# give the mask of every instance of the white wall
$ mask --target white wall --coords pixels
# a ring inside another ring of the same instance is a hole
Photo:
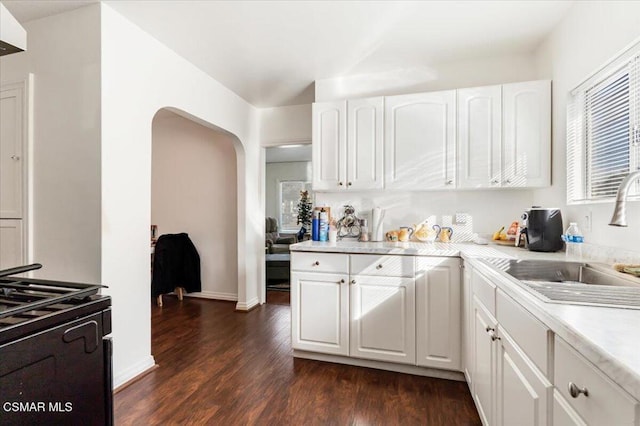
[[[640,2],[602,1],[600,2],[576,2],[567,15],[558,25],[537,51],[537,62],[539,77],[553,79],[553,163],[552,167],[553,185],[551,189],[536,191],[535,202],[540,204],[558,206],[562,208],[565,222],[578,221],[586,237],[586,242],[640,252],[638,244],[640,237],[640,201],[628,202],[628,228],[619,228],[608,226],[613,210],[613,202],[566,207],[566,105],[570,90],[593,72],[606,63],[625,47],[640,37]],[[593,229],[588,232],[585,217],[588,213],[592,214]]]
[[[470,214],[473,219],[473,232],[492,233],[500,227],[519,219],[523,211],[533,204],[533,190],[485,190],[483,191],[448,191],[414,192],[385,191],[353,193],[315,193],[316,205],[327,205],[332,207],[332,214],[342,211],[343,204],[353,204],[357,212],[369,210],[376,205],[387,209],[384,223],[386,231],[404,225],[413,225],[435,214],[437,222],[442,223],[442,216],[462,212]],[[535,58],[531,55],[518,55],[436,65],[427,80],[400,87],[394,81],[387,82],[374,79],[369,80],[365,77],[316,81],[316,100],[330,100],[451,89],[532,80],[537,79]]]
[[[96,283],[101,282],[101,224],[100,220],[101,200],[100,173],[100,29],[99,24],[100,6],[94,5],[30,22],[24,25],[28,32],[28,51],[0,58],[0,83],[24,80],[29,72],[34,73],[34,127],[32,157],[32,165],[29,178],[33,189],[29,195],[31,207],[31,227],[28,231],[32,237],[31,261],[42,263],[44,268],[34,273],[34,277]]]
[[[228,265],[238,269],[238,309],[246,310],[260,302],[259,286],[263,282],[264,260],[264,211],[261,176],[263,168],[258,138],[259,122],[257,110],[228,89],[146,33],[105,4],[101,3],[101,21],[93,24],[101,26],[102,68],[102,277],[113,299],[114,379],[116,387],[153,365],[150,343],[149,256],[149,232],[151,213],[151,172],[152,120],[158,110],[167,107],[208,127],[226,131],[232,136],[237,157],[238,219],[237,235],[238,253],[237,265]]]
[[[279,211],[278,207],[279,195],[279,183],[282,181],[291,181],[295,180],[312,182],[312,166],[311,162],[283,162],[281,163],[267,163],[266,168],[265,189],[266,193],[265,198],[265,211],[267,217],[273,217],[279,219]]]
[[[308,143],[311,139],[312,126],[311,111],[311,104],[268,108],[260,109],[260,142],[262,146],[273,146],[285,144]]]
[[[443,90],[531,80],[536,80],[536,71],[534,57],[528,54],[522,54],[437,64],[429,69],[416,70],[412,69],[394,72],[319,80],[315,82],[315,102],[378,96],[385,96]]]
[[[237,268],[228,266],[237,264],[237,214],[236,155],[231,137],[224,133],[213,130],[168,111],[162,110],[153,119],[152,142],[151,223],[158,225],[159,234],[187,233],[199,252],[201,263],[202,291],[191,295],[227,300],[237,300]]]

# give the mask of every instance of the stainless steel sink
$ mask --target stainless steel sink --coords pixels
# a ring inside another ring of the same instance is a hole
[[[640,309],[640,281],[624,274],[619,273],[603,265],[574,262],[554,261],[493,259],[488,261],[498,269],[518,280],[535,295],[546,302],[559,303],[567,303]]]

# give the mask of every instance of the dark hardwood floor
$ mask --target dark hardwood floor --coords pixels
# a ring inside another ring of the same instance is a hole
[[[479,425],[480,421],[465,383],[293,358],[290,343],[290,310],[287,292],[269,292],[267,300],[271,302],[248,313],[235,313],[235,303],[189,298],[179,302],[174,296],[165,297],[164,308],[152,307],[152,353],[160,367],[115,395],[115,419],[117,425],[184,424],[212,424],[227,425],[244,424],[287,425],[333,424],[338,425],[364,424]]]

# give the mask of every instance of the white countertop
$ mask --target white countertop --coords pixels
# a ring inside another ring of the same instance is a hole
[[[513,278],[483,260],[485,258],[507,258],[549,260],[566,260],[564,252],[552,253],[531,252],[520,248],[496,245],[478,245],[471,243],[430,243],[408,242],[404,243],[341,241],[335,243],[307,241],[290,246],[293,251],[375,254],[415,255],[428,256],[462,257],[497,284],[499,288],[516,300],[555,333],[573,346],[610,378],[635,398],[640,401],[640,310],[551,303],[546,303],[527,291]]]

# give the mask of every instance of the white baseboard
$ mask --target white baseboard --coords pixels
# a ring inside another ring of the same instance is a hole
[[[255,298],[251,299],[245,303],[246,302],[238,302],[236,305],[236,310],[241,311],[248,311],[258,305],[259,305],[259,301],[258,297],[253,297]]]
[[[200,291],[202,292],[184,293],[184,296],[189,297],[202,298],[219,300],[232,301],[237,301],[238,299],[237,294],[229,293],[216,292],[206,291]]]
[[[150,356],[122,371],[118,373],[114,374],[113,381],[114,390],[139,376],[143,374],[148,370],[154,368],[156,364],[154,358],[151,354]]]
[[[298,350],[293,350],[293,357],[350,365],[371,368],[415,375],[445,379],[459,381],[465,381],[465,377],[463,373],[458,371],[451,371],[405,364],[399,364],[373,360],[369,360],[347,357],[336,355],[322,354]]]

